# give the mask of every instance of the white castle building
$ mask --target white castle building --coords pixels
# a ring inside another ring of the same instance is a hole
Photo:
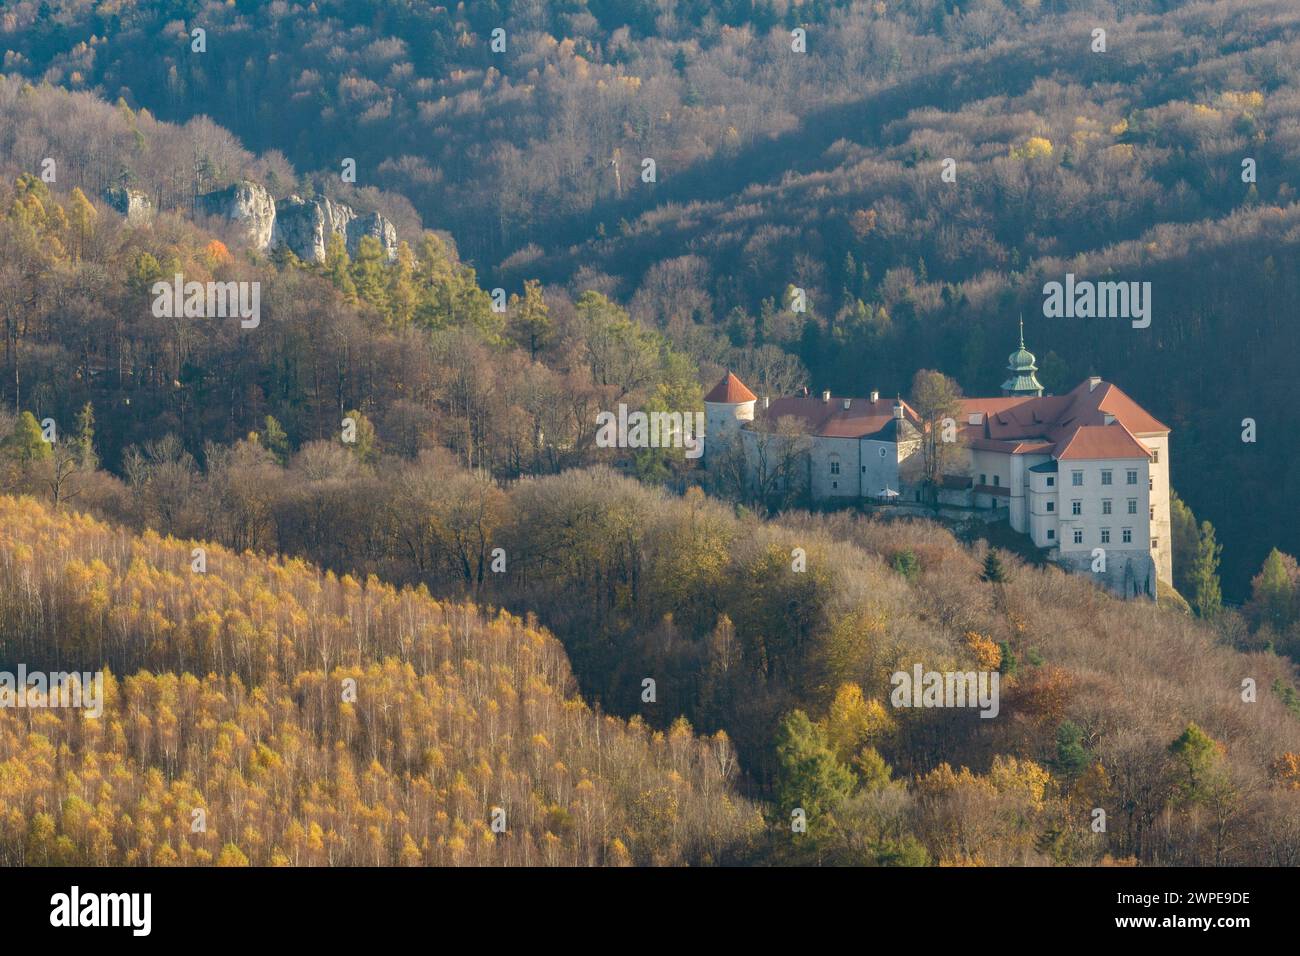
[[[1122,597],[1156,596],[1157,581],[1172,582],[1168,429],[1114,385],[1094,376],[1063,395],[1045,395],[1036,377],[1035,357],[1024,348],[1022,327],[1020,347],[1008,358],[1009,377],[999,398],[962,398],[958,415],[941,425],[960,446],[950,458],[936,495],[944,508],[1005,509],[1009,524],[1060,563],[1087,574]],[[799,447],[798,461],[780,480],[800,480],[813,501],[854,500],[919,503],[923,498],[920,477],[923,434],[929,426],[903,399],[884,400],[873,390],[868,398],[816,396],[759,399],[730,371],[706,397],[706,465],[711,466],[729,447],[741,450],[750,482],[760,481],[779,453],[774,449]]]

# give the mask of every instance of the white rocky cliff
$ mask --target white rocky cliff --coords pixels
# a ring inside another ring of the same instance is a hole
[[[350,256],[356,256],[361,238],[368,235],[378,239],[390,261],[396,258],[398,239],[394,225],[379,213],[357,214],[350,206],[322,197],[306,200],[294,194],[276,203],[268,191],[259,184],[244,180],[218,191],[197,197],[197,211],[202,214],[221,217],[240,225],[250,245],[263,253],[283,245],[304,261],[319,263],[324,261],[331,235],[339,235],[344,241]]]

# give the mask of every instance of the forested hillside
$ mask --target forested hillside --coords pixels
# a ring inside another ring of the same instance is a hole
[[[1300,864],[1300,461],[1285,436],[1299,378],[1290,325],[1300,281],[1300,10],[1290,3],[1058,0],[701,3],[694,0],[465,3],[20,0],[0,13],[0,656],[32,668],[110,670],[105,718],[0,707],[0,863],[583,864]],[[904,392],[918,368],[943,370],[969,394],[996,392],[1019,312],[1049,391],[1101,373],[1172,427],[1174,581],[1187,597],[1131,604],[988,543],[998,532],[846,512],[810,513],[791,488],[763,495],[700,472],[679,450],[596,448],[596,412],[613,408],[694,409],[725,368],[762,394]],[[327,196],[396,224],[395,258],[373,238],[329,242],[322,262],[250,241],[243,225],[195,200],[244,180],[276,199]],[[1043,318],[1041,287],[1067,273],[1153,283],[1153,324]],[[1000,714],[892,706],[890,677],[915,666],[999,675]],[[258,283],[260,321],[158,314],[153,285],[182,273],[187,281]],[[127,217],[104,200],[116,188],[147,196],[153,213]],[[790,287],[807,290],[809,311],[791,310]],[[506,809],[507,833],[491,831],[492,807]],[[795,839],[794,808],[812,825]]]
[[[662,734],[594,712],[576,696],[563,649],[553,637],[518,619],[346,576],[323,575],[300,560],[266,560],[207,545],[204,568],[196,572],[191,544],[149,533],[138,538],[80,515],[50,511],[30,499],[0,498],[0,661],[24,661],[30,670],[108,671],[103,717],[89,719],[76,710],[0,709],[0,864],[161,865],[595,865],[712,863],[742,847],[758,821],[754,809],[731,790],[736,764],[726,737],[696,738],[683,723]],[[504,809],[505,832],[492,830],[492,808]]]
[[[67,779],[21,769],[66,739],[74,777],[120,759],[113,798],[92,814],[116,840],[100,860],[128,861],[138,834],[115,819],[142,799],[176,826],[194,805],[225,821],[246,788],[269,798],[263,819],[170,850],[198,863],[233,842],[243,856],[311,862],[571,861],[724,862],[1079,864],[1102,862],[1295,864],[1300,858],[1300,702],[1294,668],[1269,652],[1225,648],[1213,629],[1180,613],[1111,599],[1082,579],[1002,558],[994,581],[984,551],[965,549],[936,525],[794,515],[766,524],[693,493],[682,500],[599,470],[526,481],[507,494],[447,463],[425,460],[417,467],[306,482],[269,464],[238,498],[220,498],[222,527],[237,528],[254,487],[267,515],[262,544],[352,568],[322,577],[298,561],[238,557],[207,544],[207,575],[193,572],[191,542],[128,535],[24,500],[6,499],[1,547],[5,656],[54,669],[108,666],[117,677],[101,739],[67,716],[10,716],[12,833],[41,827],[63,858],[84,859],[94,826],[66,812]],[[891,707],[890,674],[918,663],[935,670],[994,668],[1003,678],[998,719],[982,720],[975,711]],[[585,706],[563,700],[568,671],[558,644],[535,629],[377,583],[372,571],[534,613],[564,641],[584,695],[633,724],[603,719],[597,741]],[[344,830],[341,786],[368,776],[385,798],[362,789],[379,832]],[[500,787],[525,838],[489,846],[480,821]],[[163,487],[142,487],[133,521],[167,527],[150,505]],[[162,818],[149,817],[147,852],[171,860]],[[307,854],[312,819],[329,835],[337,855]],[[737,741],[738,763],[723,736],[696,743],[681,718]],[[791,840],[789,809],[807,812],[813,837]],[[341,680],[358,680],[359,704],[340,703]],[[762,826],[732,785],[765,807]],[[1096,807],[1110,818],[1104,835],[1089,829]],[[1259,689],[1255,702],[1242,697],[1246,677]],[[790,561],[794,547],[806,553],[804,572]],[[406,819],[435,813],[432,830]]]
[[[1049,389],[1062,391],[1093,372],[1117,382],[1174,430],[1175,482],[1186,502],[1220,529],[1225,594],[1238,603],[1271,546],[1300,552],[1300,518],[1283,504],[1300,494],[1300,466],[1284,456],[1285,410],[1300,402],[1287,329],[1298,269],[1295,202],[1300,111],[1300,12],[1290,3],[1065,0],[703,3],[605,0],[567,3],[168,3],[27,0],[9,5],[0,21],[6,70],[149,110],[137,134],[175,159],[112,161],[96,180],[150,182],[167,205],[204,180],[222,181],[254,166],[273,193],[327,191],[386,214],[413,236],[419,220],[448,231],[479,270],[517,294],[526,280],[608,295],[698,361],[739,365],[730,349],[767,347],[802,362],[813,388],[902,390],[916,368],[937,368],[957,378],[968,394],[996,391],[1020,311]],[[1149,330],[1101,320],[1043,320],[1040,288],[1065,272],[1153,282],[1155,315]],[[811,315],[790,315],[782,299],[789,284],[809,291]],[[254,165],[229,146],[208,116],[264,154]],[[14,155],[24,170],[48,155],[29,132]],[[186,136],[154,136],[153,116],[189,123]],[[74,168],[104,153],[94,132],[90,149],[61,151]],[[357,186],[338,182],[342,158],[358,160]],[[1258,443],[1239,441],[1245,418],[1259,423]],[[205,52],[190,49],[194,27],[208,31]],[[956,160],[956,182],[939,179],[944,158]],[[806,30],[806,53],[791,50],[793,28]],[[655,182],[641,181],[643,159],[656,160]],[[1107,30],[1105,52],[1093,50],[1096,28]],[[496,28],[506,31],[503,53],[490,46]]]

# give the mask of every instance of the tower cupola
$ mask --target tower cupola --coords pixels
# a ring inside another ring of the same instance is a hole
[[[1011,375],[1002,385],[1002,393],[1007,396],[1031,396],[1042,397],[1043,387],[1036,377],[1036,357],[1025,348],[1022,316],[1020,320],[1020,337],[1019,348],[1009,356],[1007,370]]]

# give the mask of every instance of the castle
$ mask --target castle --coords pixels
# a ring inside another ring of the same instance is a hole
[[[1034,355],[1025,348],[1022,323],[1019,348],[1010,355],[1001,397],[960,399],[958,413],[934,424],[957,449],[943,457],[944,470],[933,492],[943,508],[1004,509],[1008,524],[1061,564],[1090,576],[1121,597],[1156,596],[1157,582],[1172,582],[1168,429],[1116,386],[1093,376],[1063,395],[1043,395]],[[901,398],[889,401],[873,391],[866,397],[803,396],[760,399],[730,372],[705,396],[706,466],[712,466],[729,447],[741,452],[749,483],[770,482],[783,449],[794,460],[776,480],[800,482],[813,501],[923,502],[922,441],[931,426]]]

